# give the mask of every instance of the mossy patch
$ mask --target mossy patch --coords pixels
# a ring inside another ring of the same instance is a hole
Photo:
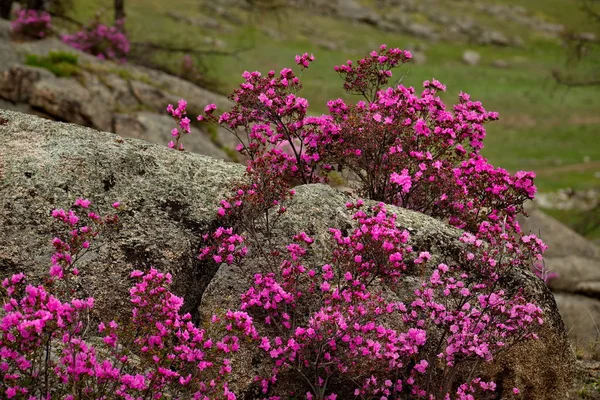
[[[79,74],[81,69],[78,63],[78,56],[71,53],[56,51],[58,52],[49,52],[46,56],[42,56],[34,54],[28,54],[25,58],[25,64],[29,66],[43,68],[48,70],[58,77],[71,77]]]

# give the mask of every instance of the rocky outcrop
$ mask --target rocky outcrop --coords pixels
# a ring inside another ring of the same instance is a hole
[[[401,33],[431,41],[444,40],[465,42],[502,47],[511,46],[523,46],[523,39],[514,35],[514,30],[508,28],[512,25],[525,25],[532,32],[540,32],[548,36],[556,36],[565,28],[561,25],[551,24],[532,14],[522,7],[489,6],[488,2],[482,3],[470,1],[453,1],[452,12],[447,12],[448,5],[440,0],[381,0],[370,4],[353,0],[337,0],[333,1],[315,0],[295,0],[289,3],[299,8],[311,10],[313,13],[324,14],[358,23],[363,23],[375,26],[384,31]],[[487,14],[486,19],[496,19],[501,23],[497,26],[507,25],[507,29],[499,30],[492,28],[488,22],[481,21],[474,13],[474,4],[480,14]],[[220,0],[220,2],[241,6],[240,1]]]
[[[555,219],[547,215],[538,209],[533,208],[527,210],[529,215],[526,219],[521,217],[519,221],[523,230],[532,232],[539,235],[549,247],[545,254],[546,258],[563,257],[567,257],[571,255],[588,258],[600,258],[600,249],[580,235]]]
[[[254,271],[242,274],[225,266],[219,267],[196,260],[200,235],[214,225],[218,200],[244,172],[241,166],[194,154],[171,151],[164,147],[72,125],[53,122],[14,112],[0,111],[0,269],[2,277],[23,270],[37,280],[47,272],[51,250],[49,242],[54,230],[49,210],[59,207],[68,207],[77,197],[84,196],[93,201],[101,211],[107,211],[111,202],[120,201],[123,205],[121,228],[111,239],[89,253],[80,263],[82,288],[97,298],[96,311],[103,317],[125,316],[129,272],[134,268],[154,266],[175,275],[175,293],[186,297],[185,309],[203,316],[234,305],[245,281]],[[540,339],[516,346],[480,372],[494,378],[505,388],[520,387],[529,399],[564,399],[569,386],[573,368],[573,357],[563,324],[552,296],[543,282],[526,270],[512,274],[503,284],[508,292],[522,287],[528,297],[545,309],[545,323],[539,333]],[[296,195],[277,225],[282,238],[303,230],[316,237],[314,262],[322,261],[329,235],[326,227],[350,228],[353,220],[344,205],[349,196],[324,185],[298,186]],[[412,211],[390,207],[398,216],[398,223],[410,230],[416,250],[429,250],[437,261],[455,256],[461,244],[457,239],[461,232],[429,217]],[[256,368],[260,368],[260,359],[252,359],[254,349],[247,349],[232,359],[235,366],[234,387],[245,389]],[[396,291],[398,298],[414,289],[420,280],[408,274]]]
[[[88,126],[107,131],[112,130],[112,119],[111,104],[103,101],[104,100],[76,81],[66,78],[51,78],[36,82],[32,88],[29,103],[32,107],[36,107],[41,109],[45,112],[59,119],[75,123],[84,126]]]
[[[130,64],[117,64],[97,59],[67,46],[55,38],[51,38],[39,41],[18,43],[0,38],[0,100],[8,102],[3,108],[31,112],[61,121],[70,122],[100,130],[116,132],[125,137],[141,138],[156,143],[166,145],[170,139],[170,132],[176,125],[165,110],[168,103],[174,104],[183,97],[189,102],[188,110],[191,119],[195,122],[194,116],[200,113],[207,104],[214,103],[221,107],[228,107],[230,103],[228,99],[186,81],[162,72]],[[186,137],[185,142],[187,150],[226,160],[232,160],[229,155],[237,143],[231,135],[218,128],[213,135],[206,131],[206,127],[196,126],[195,133]],[[45,69],[23,65],[27,53],[45,57],[51,50],[78,54],[77,73],[70,77],[59,77]],[[0,37],[3,31],[8,36],[9,25],[0,23]],[[156,116],[149,117],[150,112]]]
[[[555,294],[556,301],[576,351],[580,356],[597,358],[600,354],[599,344],[600,340],[600,248],[558,221],[550,217],[536,208],[528,210],[529,218],[521,218],[520,222],[524,232],[531,232],[541,237],[549,247],[545,255],[545,265],[547,269],[558,274],[556,278],[551,279],[548,284]]]

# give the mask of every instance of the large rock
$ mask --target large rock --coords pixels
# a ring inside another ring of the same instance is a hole
[[[493,377],[506,390],[505,397],[514,386],[522,389],[527,399],[564,399],[570,387],[574,364],[574,358],[565,329],[553,297],[544,283],[528,271],[518,271],[509,275],[503,283],[504,288],[509,294],[522,287],[527,297],[541,306],[545,314],[545,322],[539,334],[541,340],[524,342],[498,358],[494,364],[482,366],[480,372]],[[322,185],[297,186],[297,194],[286,207],[288,211],[282,216],[277,227],[277,234],[289,238],[297,232],[305,231],[315,238],[312,258],[304,265],[322,265],[330,242],[329,227],[336,227],[350,230],[353,225],[351,214],[344,208],[349,196],[330,187]],[[462,246],[457,239],[461,232],[433,218],[409,210],[388,206],[389,210],[397,215],[397,223],[411,232],[412,244],[417,251],[429,251],[432,255],[432,264],[454,259]],[[239,306],[239,294],[248,288],[248,279],[261,270],[259,264],[251,270],[242,271],[234,266],[222,266],[204,292],[200,308],[201,319],[207,321],[213,311],[222,311]],[[255,362],[263,357],[258,349],[242,352],[233,357],[235,363],[238,367],[233,386],[245,393],[251,385],[252,378],[260,372],[264,365]],[[413,293],[420,283],[420,277],[407,272],[401,283],[394,289],[400,299],[405,301],[407,293]]]
[[[216,200],[224,195],[235,180],[243,174],[242,166],[190,153],[183,153],[139,140],[123,139],[119,136],[74,125],[54,122],[29,115],[0,110],[0,272],[3,277],[22,270],[37,280],[46,275],[52,250],[50,242],[57,228],[49,214],[53,208],[69,208],[77,197],[85,197],[94,202],[102,213],[111,212],[110,203],[120,201],[125,208],[121,218],[122,228],[113,239],[81,260],[81,284],[89,295],[93,295],[97,300],[95,309],[100,317],[125,317],[129,316],[128,291],[128,275],[135,268],[156,267],[175,275],[175,292],[186,297],[186,310],[196,310],[204,288],[212,278],[214,267],[198,261],[196,257],[200,243],[199,236],[213,224],[217,206]]]
[[[558,277],[550,280],[549,285],[552,290],[575,293],[580,292],[591,296],[600,298],[600,292],[591,290],[596,285],[600,284],[600,260],[593,258],[583,257],[576,255],[570,255],[566,257],[547,257],[545,260],[545,266],[549,271],[557,273]]]
[[[578,356],[589,358],[598,359],[600,355],[600,301],[596,299],[591,298],[581,295],[566,293],[556,293],[555,298],[571,340]]]
[[[600,357],[600,349],[598,345],[600,338],[600,248],[563,224],[537,209],[528,207],[529,218],[520,218],[520,223],[524,232],[531,232],[541,237],[549,247],[545,254],[545,266],[549,271],[557,273],[557,277],[550,280],[548,284],[555,293],[556,300],[573,344],[579,354],[587,357],[596,358]]]
[[[141,139],[154,143],[166,144],[170,137],[169,133],[177,125],[171,116],[147,112],[139,112],[130,114],[116,114],[114,118],[114,132],[120,136]],[[193,131],[191,134],[187,135],[183,138],[184,148],[188,151],[205,155],[215,158],[231,161],[229,157],[225,152],[215,145],[210,137],[202,132]]]
[[[53,78],[53,74],[45,69],[21,65],[16,64],[9,69],[0,73],[0,97],[14,103],[28,103],[30,99],[34,84],[40,80]]]

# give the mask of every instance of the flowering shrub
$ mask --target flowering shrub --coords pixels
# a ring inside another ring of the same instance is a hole
[[[247,158],[247,181],[221,202],[218,212],[222,227],[203,237],[207,242],[199,257],[244,267],[248,249],[254,249],[266,272],[254,275],[250,288],[242,297],[240,311],[248,311],[260,336],[259,348],[272,360],[271,375],[255,377],[264,396],[274,399],[300,395],[308,399],[363,398],[494,398],[497,385],[483,377],[473,378],[481,362],[490,362],[497,353],[520,341],[536,338],[535,326],[542,323],[542,309],[526,300],[520,288],[507,293],[496,289],[498,281],[516,268],[538,268],[546,245],[534,235],[523,235],[515,216],[523,212],[523,202],[534,197],[533,173],[519,172],[514,175],[491,165],[480,155],[485,135],[484,123],[499,118],[463,93],[450,112],[436,94],[447,88],[437,80],[425,81],[422,93],[402,85],[384,88],[392,75],[391,69],[411,60],[410,52],[382,47],[364,59],[336,67],[347,92],[360,95],[365,99],[350,105],[340,99],[328,102],[329,115],[308,117],[308,101],[296,95],[302,84],[289,67],[278,73],[244,72],[244,82],[232,93],[233,109],[217,115],[213,103],[196,119],[218,124],[239,138],[238,151]],[[303,232],[294,237],[294,242],[283,247],[273,234],[278,216],[286,211],[282,202],[295,193],[289,188],[299,183],[326,182],[328,170],[348,171],[357,192],[369,198],[426,213],[465,230],[464,249],[456,259],[426,268],[432,256],[426,252],[415,253],[408,243],[409,233],[398,228],[383,204],[364,212],[362,200],[348,205],[359,225],[351,235],[332,228],[333,256],[325,265],[307,266],[301,261],[314,240]],[[181,149],[181,132],[190,133],[190,121],[185,114],[184,102],[167,108],[182,128],[171,133],[178,139],[169,146]],[[402,302],[393,295],[404,275],[419,269],[421,284],[412,297],[399,292]],[[295,57],[301,69],[308,68],[314,57],[306,54]],[[521,393],[516,387],[505,397]]]
[[[50,14],[44,11],[24,9],[17,12],[17,17],[11,24],[12,31],[16,34],[27,37],[39,39],[46,37],[50,33],[51,27],[51,18]]]
[[[306,393],[305,399],[366,398],[452,398],[469,399],[472,394],[486,399],[484,392],[495,393],[495,384],[479,378],[461,382],[467,376],[455,376],[452,371],[458,367],[477,373],[478,362],[490,362],[496,353],[522,340],[535,338],[534,327],[542,322],[542,309],[524,299],[519,290],[507,296],[503,290],[494,290],[498,277],[508,272],[512,265],[498,265],[496,273],[485,275],[491,257],[481,243],[471,242],[472,235],[466,233],[463,241],[469,245],[462,264],[439,264],[415,292],[404,301],[390,300],[393,296],[385,288],[393,290],[405,271],[423,267],[432,258],[426,251],[416,254],[408,244],[409,233],[396,227],[394,215],[389,215],[382,203],[365,213],[361,201],[347,207],[358,210],[354,216],[359,225],[352,233],[345,235],[338,229],[331,229],[333,244],[332,258],[325,265],[310,267],[303,262],[313,240],[304,231],[294,237],[294,242],[285,247],[288,256],[283,256],[276,271],[254,275],[252,287],[242,296],[240,310],[250,313],[260,334],[259,347],[272,362],[271,375],[257,378],[263,394],[272,398],[286,398],[293,393]]]
[[[76,210],[56,209],[51,215],[67,229],[65,237],[52,239],[55,250],[46,286],[27,285],[24,273],[16,274],[2,282],[4,306],[0,318],[0,397],[5,398],[55,398],[76,399],[121,398],[126,399],[159,398],[166,394],[175,399],[235,399],[234,395],[227,387],[226,377],[232,369],[227,356],[239,349],[239,341],[232,331],[237,330],[252,337],[251,321],[241,313],[225,315],[225,321],[235,320],[218,339],[209,337],[206,331],[197,327],[190,321],[191,316],[178,313],[184,301],[170,292],[171,276],[152,269],[146,272],[133,271],[130,277],[136,281],[130,292],[132,319],[122,325],[114,321],[100,323],[96,329],[90,326],[89,312],[94,306],[94,298],[61,300],[60,295],[72,297],[79,272],[75,264],[91,246],[97,235],[117,223],[117,216],[102,217],[89,210],[82,218]],[[90,201],[78,198],[74,206],[85,212],[90,206]],[[112,207],[119,208],[121,204],[115,203]]]
[[[70,35],[63,35],[62,40],[67,44],[74,48],[93,55],[101,59],[106,59],[121,62],[126,62],[126,57],[130,50],[130,43],[123,29],[125,20],[117,20],[114,27],[101,24],[97,17],[91,24],[85,27],[80,31]]]

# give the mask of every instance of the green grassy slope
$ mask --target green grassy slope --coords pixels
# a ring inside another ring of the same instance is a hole
[[[344,96],[339,79],[331,66],[362,56],[382,43],[400,47],[424,45],[427,61],[424,65],[410,65],[398,72],[404,75],[404,84],[420,86],[422,81],[434,77],[448,85],[447,101],[453,101],[461,90],[482,101],[487,109],[500,112],[501,120],[488,125],[488,136],[484,153],[495,164],[513,171],[524,169],[538,172],[537,185],[542,192],[567,187],[582,189],[600,187],[600,87],[567,88],[556,84],[550,74],[551,69],[564,66],[566,52],[559,39],[530,31],[525,26],[497,20],[463,5],[461,9],[439,0],[440,13],[466,13],[481,23],[509,34],[518,34],[524,41],[523,47],[499,47],[471,45],[466,43],[430,42],[404,35],[383,32],[374,27],[293,10],[281,13],[252,13],[235,9],[228,10],[228,16],[215,16],[211,9],[194,0],[137,0],[125,2],[128,18],[127,29],[134,41],[148,41],[204,49],[212,48],[205,38],[217,38],[225,43],[224,51],[251,46],[251,50],[240,53],[237,58],[206,55],[202,60],[209,68],[209,76],[220,80],[224,91],[231,91],[240,81],[240,74],[245,70],[276,70],[293,65],[293,55],[307,51],[316,54],[317,60],[302,76],[304,87],[302,95],[308,98],[314,113],[324,112],[326,100]],[[568,29],[592,31],[600,37],[600,24],[590,21],[573,0],[505,0],[492,3],[522,6],[548,22],[564,24]],[[72,14],[78,20],[88,20],[99,8],[111,6],[102,0],[78,0]],[[190,25],[165,16],[170,10],[192,18],[214,18],[227,28],[222,30]],[[600,68],[600,50],[596,48],[577,69],[589,73]],[[155,56],[157,62],[178,70],[182,56],[162,53]],[[464,49],[473,49],[481,54],[481,62],[475,67],[464,65],[461,60]],[[510,68],[502,69],[490,65],[496,60],[506,60]],[[230,23],[235,18],[246,23]]]

